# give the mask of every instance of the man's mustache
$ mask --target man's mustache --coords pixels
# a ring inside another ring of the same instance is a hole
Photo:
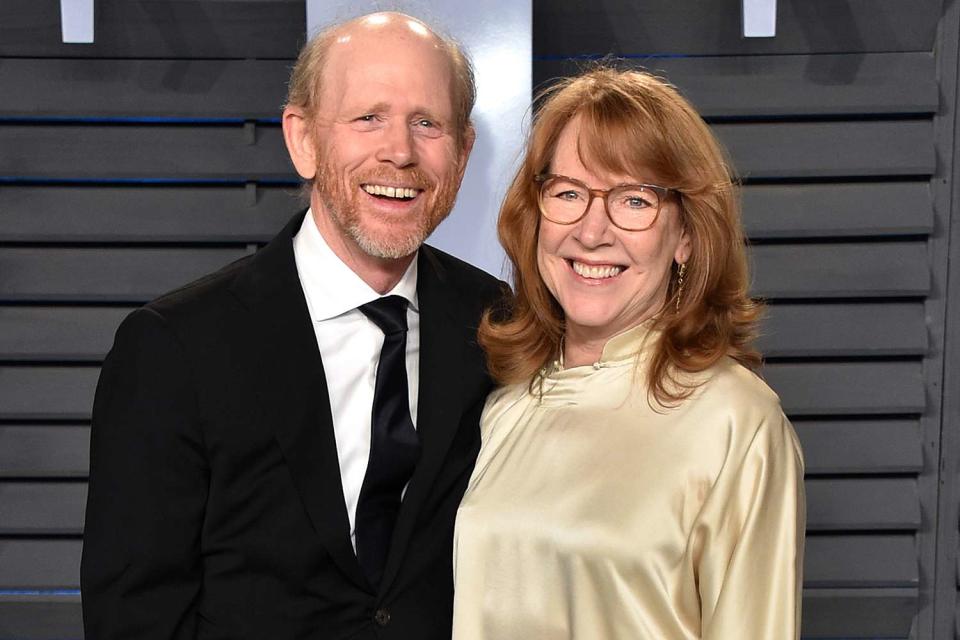
[[[425,191],[431,190],[436,186],[436,182],[429,177],[421,170],[417,168],[393,170],[385,167],[381,167],[353,177],[352,182],[357,186],[364,184],[375,184],[416,189]]]

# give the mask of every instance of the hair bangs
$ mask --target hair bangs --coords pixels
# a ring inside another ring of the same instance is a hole
[[[664,134],[665,128],[655,109],[636,97],[606,88],[579,109],[575,117],[579,117],[578,153],[581,163],[593,172],[629,176],[635,180],[645,182],[672,182],[664,185],[672,187],[677,163],[673,160],[670,145]]]

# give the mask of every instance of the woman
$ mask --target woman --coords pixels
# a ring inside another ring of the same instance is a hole
[[[693,108],[669,85],[645,73],[599,69],[562,83],[546,96],[533,127],[526,157],[507,195],[499,219],[499,235],[514,268],[515,299],[505,313],[486,316],[479,332],[493,375],[505,385],[489,397],[481,423],[482,448],[455,525],[455,640],[686,639],[760,640],[798,638],[804,522],[803,463],[797,439],[774,394],[752,371],[760,362],[750,343],[759,309],[747,296],[748,274],[735,190],[718,144]]]

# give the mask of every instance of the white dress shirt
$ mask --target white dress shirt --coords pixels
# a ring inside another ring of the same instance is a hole
[[[323,363],[328,390],[343,490],[349,520],[351,539],[356,550],[355,531],[356,511],[370,452],[372,411],[377,366],[384,339],[383,332],[357,308],[381,297],[342,261],[329,247],[317,228],[310,210],[293,241],[294,255],[299,278],[304,293]],[[411,420],[417,427],[417,396],[419,377],[419,314],[417,296],[417,261],[416,256],[397,285],[387,295],[398,295],[408,300],[407,321],[406,362]]]

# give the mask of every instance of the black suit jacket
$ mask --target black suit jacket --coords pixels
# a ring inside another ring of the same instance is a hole
[[[262,251],[138,309],[122,323],[102,371],[94,405],[90,481],[81,577],[85,631],[88,640],[123,638],[211,638],[294,639],[385,638],[425,640],[450,637],[452,606],[452,531],[455,514],[479,447],[478,419],[490,384],[474,334],[482,310],[500,294],[494,278],[434,248],[421,247],[418,268],[421,343],[418,429],[423,453],[403,500],[382,584],[376,590],[365,581],[351,546],[323,366],[295,266],[291,240],[304,216],[300,214]]]

